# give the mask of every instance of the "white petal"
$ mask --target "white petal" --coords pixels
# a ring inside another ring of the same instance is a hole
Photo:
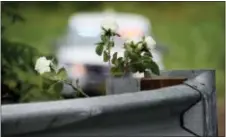
[[[37,59],[35,66],[35,70],[39,72],[41,74],[46,73],[44,72],[49,72],[52,70],[50,68],[51,60],[47,60],[46,57],[39,57],[41,58]]]
[[[145,41],[147,44],[147,45],[150,49],[154,49],[156,44],[155,40],[150,36],[146,37],[145,36]]]
[[[118,28],[118,25],[114,18],[108,17],[106,18],[102,21],[101,26],[102,27],[107,30],[109,30],[109,29],[114,32],[116,32]]]

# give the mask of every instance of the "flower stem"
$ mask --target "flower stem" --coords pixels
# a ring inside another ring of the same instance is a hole
[[[89,97],[86,93],[81,90],[81,88],[77,88],[72,84],[70,84],[74,90],[75,90],[81,93],[83,96],[88,97]]]
[[[111,90],[112,89],[111,84],[111,46],[110,48],[111,37],[110,36],[109,41],[108,45],[109,43],[108,50],[109,58],[108,62],[109,72],[109,77],[108,86],[110,90]],[[110,92],[111,92],[111,91],[110,91]]]
[[[76,91],[80,92],[83,96],[88,97],[89,97],[85,92],[84,93],[80,87],[76,87],[71,83],[67,81],[63,81],[68,84]],[[77,86],[78,86],[78,85],[77,84]]]

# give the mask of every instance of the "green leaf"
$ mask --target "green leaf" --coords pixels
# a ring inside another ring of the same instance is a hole
[[[130,54],[129,52],[129,56],[132,60],[136,60],[139,59],[139,54],[137,54],[133,52],[131,52]]]
[[[116,51],[113,55],[112,62],[112,64],[116,64],[117,57],[117,53]]]
[[[105,35],[101,35],[101,38],[102,42],[106,42],[107,41],[107,37]],[[106,30],[104,28],[104,30],[106,34]]]
[[[107,32],[105,31],[108,31],[103,27],[101,27],[103,31]]]
[[[115,42],[111,41],[110,40],[109,45],[111,48],[114,47],[114,43]]]
[[[146,68],[143,63],[142,65],[142,62],[138,62],[136,65],[137,71],[142,72],[144,72]]]
[[[101,56],[103,52],[104,46],[103,44],[99,44],[96,48],[96,50],[95,50],[97,55]]]
[[[41,75],[43,76],[43,77],[51,80],[58,81],[59,79],[55,72],[47,72]]]
[[[151,64],[150,63],[152,60],[152,58],[148,56],[144,56],[140,59],[144,62],[147,63]]]
[[[129,57],[129,52],[128,51],[124,51],[124,57],[127,58]]]
[[[67,73],[64,67],[61,68],[61,70],[60,68],[57,74],[57,75],[61,80],[65,80],[67,77]]]
[[[133,52],[133,49],[131,45],[126,45],[125,47],[128,52]]]
[[[150,52],[150,50],[147,45],[145,42],[141,51]]]
[[[116,77],[119,77],[123,75],[123,71],[120,71],[122,70],[118,67],[115,66],[111,68],[111,74]]]
[[[106,52],[108,51],[104,51],[104,55],[103,58],[104,62],[105,62],[109,61],[110,57],[108,53]]]
[[[7,84],[9,88],[12,89],[16,88],[17,84],[18,84],[16,80],[12,79],[10,79],[6,78],[3,82],[6,86]]]
[[[124,68],[124,61],[122,57],[119,57],[117,60],[118,67],[123,70]]]
[[[120,56],[117,60],[119,64],[123,63],[123,58],[121,57]]]
[[[47,91],[52,84],[56,83],[56,81],[42,77],[42,89],[45,91]]]
[[[137,45],[132,42],[132,44],[130,46],[133,50],[137,48]]]
[[[53,87],[52,87],[54,91],[59,93],[60,92],[62,91],[63,87],[63,83],[59,82],[55,84],[54,83]]]
[[[115,32],[113,32],[113,36],[121,37],[120,34],[119,34]]]
[[[49,92],[51,94],[55,95],[55,96],[60,94],[63,88],[63,83],[59,82],[56,83],[51,85],[47,92]]]
[[[144,56],[151,57],[153,57],[150,51],[147,52],[147,50],[144,54]]]
[[[153,73],[157,75],[160,75],[160,72],[159,67],[156,62],[152,61],[151,60],[150,68]]]

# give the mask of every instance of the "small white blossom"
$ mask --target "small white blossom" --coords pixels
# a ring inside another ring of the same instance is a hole
[[[37,71],[41,74],[45,73],[46,72],[50,72],[51,71],[50,68],[51,60],[47,60],[46,57],[42,57],[38,58],[36,62],[35,69]]]
[[[118,25],[114,18],[106,17],[108,18],[106,18],[102,21],[101,26],[102,27],[107,30],[111,30],[112,32],[116,32],[118,28]]]
[[[150,36],[146,36],[148,37],[145,37],[144,41],[145,41],[147,45],[150,49],[154,49],[156,45],[156,43],[154,39]]]

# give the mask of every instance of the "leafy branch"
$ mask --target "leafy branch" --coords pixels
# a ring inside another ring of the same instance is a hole
[[[103,61],[109,63],[110,71],[113,76],[122,76],[127,74],[131,72],[135,73],[137,72],[141,72],[145,73],[145,76],[149,76],[150,77],[152,73],[159,75],[159,68],[156,62],[153,61],[153,57],[151,53],[151,50],[156,43],[155,42],[150,36],[146,37],[143,37],[137,41],[133,40],[126,41],[123,46],[124,50],[125,49],[123,57],[118,57],[118,53],[117,52],[113,53],[113,55],[111,58],[111,48],[115,47],[114,46],[113,36],[119,36],[120,38],[120,35],[116,33],[115,29],[112,32],[112,28],[116,28],[115,22],[111,20],[105,20],[105,24],[107,21],[107,24],[102,25],[106,27],[106,28],[102,27],[103,32],[101,36],[101,41],[97,44],[96,51],[97,55],[102,56],[103,56]]]

